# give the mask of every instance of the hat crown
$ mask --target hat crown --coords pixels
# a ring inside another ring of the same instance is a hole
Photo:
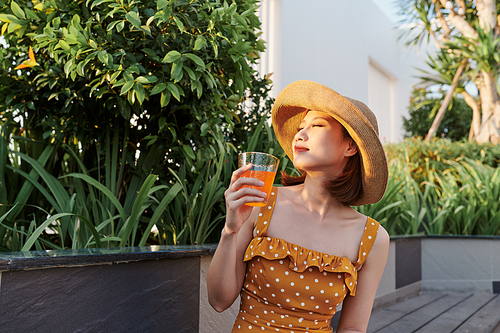
[[[378,135],[379,135],[378,124],[376,117],[372,111],[371,111],[367,105],[360,101],[349,97],[343,96],[346,99],[358,109],[364,116],[368,121],[377,134]]]

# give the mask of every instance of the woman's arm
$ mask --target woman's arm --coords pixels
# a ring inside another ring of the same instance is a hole
[[[365,262],[362,269],[358,273],[356,296],[346,296],[342,306],[341,316],[338,324],[337,333],[357,332],[366,332],[371,313],[376,292],[386,264],[388,254],[390,239],[388,234],[382,226],[379,226],[377,237],[368,257]]]
[[[217,248],[210,265],[207,275],[207,285],[209,302],[216,311],[220,312],[230,307],[239,294],[244,280],[246,269],[246,264],[243,259],[247,247],[253,236],[253,227],[259,211],[258,207],[254,208],[244,204],[250,202],[262,202],[266,195],[264,192],[246,187],[241,186],[248,185],[262,186],[263,182],[254,178],[240,177],[244,172],[250,169],[251,165],[247,165],[235,171],[232,176],[230,186],[225,192],[226,204],[226,222]]]

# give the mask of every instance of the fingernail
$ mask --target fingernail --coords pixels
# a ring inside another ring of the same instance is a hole
[[[264,186],[265,183],[263,181],[259,181],[260,186]]]

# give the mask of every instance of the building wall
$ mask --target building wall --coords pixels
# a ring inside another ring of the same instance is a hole
[[[398,32],[387,16],[370,0],[345,1],[335,0],[311,0],[306,2],[298,0],[263,0],[261,7],[261,16],[264,33],[262,37],[267,43],[267,51],[262,57],[259,70],[262,75],[273,73],[271,78],[274,83],[273,98],[286,86],[293,81],[304,79],[315,81],[330,87],[342,94],[362,101],[371,107],[380,122],[380,136],[385,141],[397,141],[403,138],[402,116],[408,114],[407,109],[412,86],[419,81],[412,76],[417,75],[417,67],[425,67],[414,48],[405,52],[402,45],[397,42]],[[383,102],[377,96],[379,88],[386,84],[387,78],[390,82],[388,87],[391,100]],[[381,81],[369,73],[375,69],[386,76]]]

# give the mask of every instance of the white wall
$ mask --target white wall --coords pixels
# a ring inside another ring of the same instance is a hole
[[[369,73],[370,63],[374,64],[392,79],[392,109],[375,111],[379,122],[383,121],[389,123],[379,128],[388,128],[379,135],[387,141],[397,141],[403,138],[402,116],[408,114],[407,109],[412,86],[418,82],[413,76],[417,74],[415,67],[423,68],[424,64],[418,59],[416,50],[403,51],[403,46],[397,43],[398,33],[389,18],[370,0],[345,1],[341,0],[263,0],[261,4],[261,17],[263,21],[264,38],[267,42],[267,51],[262,58],[260,71],[262,75],[273,72],[272,79],[274,83],[273,98],[288,84],[294,81],[304,79],[315,81],[330,87],[342,94],[362,101],[369,105],[377,102],[369,97]]]

